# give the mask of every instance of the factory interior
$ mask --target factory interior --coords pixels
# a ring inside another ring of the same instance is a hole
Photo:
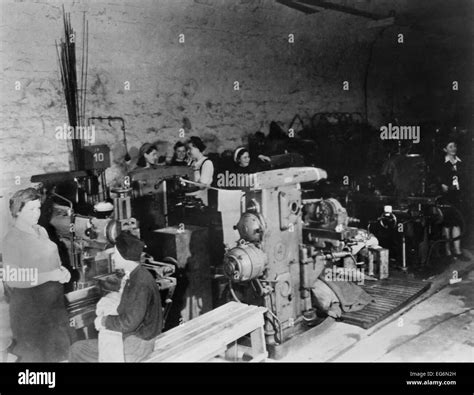
[[[5,362],[474,362],[473,110],[474,104],[473,51],[474,3],[470,0],[129,0],[25,1],[1,0],[2,79],[0,150],[0,245],[2,276],[0,287],[0,357]]]

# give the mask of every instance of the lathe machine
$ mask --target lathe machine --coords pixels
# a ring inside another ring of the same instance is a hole
[[[388,261],[387,251],[381,252],[375,239],[364,230],[348,226],[352,220],[336,199],[310,199],[303,201],[301,183],[316,182],[327,177],[325,170],[310,167],[282,169],[256,173],[254,187],[245,194],[241,218],[236,226],[241,240],[224,254],[223,272],[229,281],[228,287],[230,297],[244,303],[261,305],[267,307],[265,332],[267,344],[271,352],[287,341],[321,321],[312,302],[312,289],[316,281],[326,267],[340,265],[364,272],[367,263],[372,260],[372,271],[375,276],[374,266],[386,268],[378,271],[382,278],[388,275]],[[362,253],[366,257],[359,262],[355,255]],[[372,252],[368,254],[369,246]]]

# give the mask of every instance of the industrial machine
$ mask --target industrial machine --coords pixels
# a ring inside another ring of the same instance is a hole
[[[72,267],[79,272],[79,278],[75,281],[74,290],[94,285],[94,277],[111,272],[113,268],[110,257],[110,249],[113,245],[118,234],[122,231],[128,231],[136,236],[140,237],[137,221],[131,217],[131,189],[118,188],[111,191],[115,195],[113,204],[100,203],[96,205],[96,216],[75,214],[71,201],[69,206],[54,204],[50,222],[55,229],[60,241],[67,246]],[[101,207],[110,209],[102,212]]]
[[[50,223],[56,230],[60,240],[67,246],[74,268],[79,272],[79,277],[74,283],[74,290],[66,294],[71,322],[71,326],[80,329],[86,328],[91,325],[95,317],[96,302],[106,293],[112,291],[118,291],[120,282],[120,273],[116,272],[112,258],[113,248],[116,238],[121,231],[127,231],[140,238],[140,233],[137,221],[131,215],[131,203],[132,189],[125,187],[112,188],[113,204],[100,203],[96,205],[96,216],[87,216],[74,214],[73,208],[54,204]],[[163,295],[164,305],[164,319],[166,319],[170,310],[177,281],[174,276],[177,262],[171,258],[165,258],[162,262],[154,260],[151,256],[144,254],[142,258],[142,265],[152,273]],[[104,211],[100,208],[110,209]]]
[[[120,276],[115,270],[112,257],[113,247],[116,238],[121,231],[127,231],[143,239],[140,229],[140,222],[131,214],[142,207],[140,197],[156,195],[163,198],[162,205],[153,207],[167,219],[168,198],[173,198],[178,178],[187,176],[190,171],[186,168],[162,167],[161,178],[152,170],[132,173],[131,177],[126,177],[120,187],[109,189],[105,182],[105,168],[109,166],[109,156],[96,154],[107,151],[101,146],[90,146],[84,151],[95,153],[91,155],[91,169],[71,172],[37,175],[32,177],[32,181],[40,183],[45,196],[43,225],[49,227],[53,238],[64,252],[63,263],[70,266],[73,271],[72,284],[66,294],[67,306],[73,328],[87,330],[95,317],[95,307],[97,302],[104,293],[114,290],[114,284]],[[178,265],[173,258],[163,256],[159,262],[149,255],[145,255],[141,263],[151,271],[162,293],[166,317],[168,315],[177,283],[175,272]],[[94,159],[100,160],[98,164],[94,165]]]
[[[112,269],[109,273],[102,274],[94,277],[95,285],[73,291],[66,294],[67,304],[67,309],[69,314],[70,326],[84,331],[86,336],[90,336],[88,331],[93,322],[96,317],[96,306],[101,297],[110,292],[119,290],[123,273]],[[177,279],[175,278],[176,262],[173,258],[166,257],[163,262],[154,260],[150,255],[143,254],[141,261],[141,265],[149,270],[153,275],[163,297],[163,326],[165,325],[172,306],[174,292],[177,284]],[[107,252],[110,258],[111,249]]]
[[[185,195],[189,190],[181,180],[192,179],[193,172],[191,168],[180,166],[158,166],[157,168],[139,169],[132,171],[129,175],[129,182],[133,192],[132,208],[133,214],[139,221],[141,235],[147,246],[145,251],[159,260],[165,260],[167,256],[173,258],[176,262],[176,269],[175,276],[178,282],[174,295],[174,299],[167,323],[167,329],[192,319],[212,309],[209,230],[205,225],[205,219],[209,214],[200,200]]]
[[[409,267],[419,266],[429,263],[434,245],[447,241],[441,236],[441,227],[445,215],[451,215],[456,209],[449,204],[445,204],[436,197],[416,197],[412,196],[401,200],[387,199],[383,209],[378,218],[369,223],[369,229],[379,240],[381,245],[390,250],[390,255],[400,262],[400,269],[406,271]],[[455,213],[458,217],[462,219],[462,213]]]
[[[321,321],[312,302],[312,289],[316,281],[326,267],[337,264],[358,266],[365,265],[369,258],[369,254],[365,254],[367,258],[360,265],[355,256],[365,247],[377,247],[377,241],[366,231],[348,226],[350,221],[354,222],[336,199],[318,199],[302,200],[301,183],[318,181],[327,177],[325,170],[309,167],[304,168],[292,168],[255,173],[255,186],[245,194],[242,215],[236,226],[240,236],[239,243],[224,254],[223,271],[229,282],[230,295],[236,300],[267,307],[265,331],[267,344],[270,350],[275,349],[293,337]],[[379,258],[388,262],[388,258],[379,253]]]
[[[137,169],[129,173],[124,182],[132,187],[133,199],[133,216],[139,220],[141,232],[145,241],[149,240],[150,235],[154,230],[178,223],[178,219],[182,217],[180,209],[185,199],[185,189],[179,179],[181,178],[191,178],[192,174],[191,168],[180,166],[160,166],[154,169]]]
[[[340,265],[346,269],[362,271],[362,276],[374,276],[381,280],[389,276],[389,265],[388,250],[380,247],[378,239],[370,232],[360,228],[352,226],[360,223],[359,219],[348,216],[346,209],[334,198],[314,199],[303,200],[305,224],[303,231],[303,241],[309,247],[310,255],[314,255],[314,250],[319,257]]]
[[[140,221],[133,216],[134,211],[142,216],[145,225],[149,225],[149,212],[143,212],[143,208],[150,208],[143,204],[140,198],[152,196],[153,199],[160,199],[159,205],[152,204],[153,211],[160,214],[164,222],[153,223],[154,229],[164,227],[167,217],[168,199],[173,196],[171,192],[175,190],[175,184],[172,180],[189,174],[189,169],[180,167],[164,167],[156,170],[150,169],[132,172],[130,176],[125,178],[122,186],[108,190],[101,177],[97,190],[102,192],[99,196],[110,197],[109,202],[93,200],[92,195],[88,189],[83,190],[78,186],[90,184],[95,178],[94,174],[89,174],[84,171],[79,174],[63,173],[62,177],[57,176],[52,183],[51,175],[37,176],[33,177],[35,181],[59,184],[67,180],[74,180],[75,193],[71,193],[69,187],[69,199],[56,192],[56,186],[51,188],[50,193],[54,201],[51,206],[49,222],[54,228],[59,240],[67,247],[71,266],[79,272],[79,277],[74,284],[74,290],[85,288],[95,285],[95,277],[110,273],[113,269],[110,257],[109,248],[113,246],[116,237],[122,231],[128,231],[138,237],[142,236],[140,230]],[[86,207],[80,205],[84,202],[88,203]],[[101,168],[108,165],[101,162]]]

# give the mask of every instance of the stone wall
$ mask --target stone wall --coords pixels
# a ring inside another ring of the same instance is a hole
[[[271,121],[276,120],[287,126],[296,113],[308,121],[315,112],[330,111],[364,112],[364,80],[370,44],[377,34],[378,29],[367,29],[367,19],[330,11],[307,15],[270,0],[191,0],[79,1],[66,3],[66,11],[71,13],[73,27],[78,34],[78,59],[82,43],[82,17],[84,11],[89,22],[89,63],[86,116],[120,116],[125,118],[130,153],[135,157],[142,142],[158,142],[162,152],[171,155],[172,146],[179,138],[179,130],[184,127],[187,135],[196,134],[203,138],[212,152],[232,149],[246,141],[246,136],[258,130],[266,132]],[[7,200],[15,190],[28,186],[31,175],[70,169],[69,142],[55,139],[55,129],[67,122],[67,112],[60,82],[55,43],[63,36],[61,3],[54,1],[5,1],[0,2],[2,51],[0,151],[0,238],[4,235],[9,219]],[[113,165],[106,173],[110,183],[125,171],[123,160],[125,153],[119,123],[98,123],[96,127],[96,144],[105,143],[111,147]],[[387,74],[385,69],[380,73],[372,73],[369,88],[369,118],[377,125],[385,122],[392,92],[387,87]],[[392,47],[382,40],[375,49],[373,67],[379,71],[393,56]],[[410,69],[410,54],[404,57],[404,69]],[[343,81],[349,81],[349,91],[343,90]],[[289,43],[289,34],[294,34],[294,43]],[[235,80],[239,82],[239,90],[234,89]],[[184,34],[184,43],[179,42],[180,34]],[[403,89],[411,89],[407,82]]]
[[[89,63],[87,105],[87,116],[121,116],[125,118],[130,152],[135,156],[141,143],[147,141],[160,143],[162,151],[171,154],[172,145],[179,139],[178,130],[186,125],[186,133],[202,136],[212,152],[232,149],[246,140],[246,134],[261,130],[267,133],[269,123],[275,119],[287,125],[296,113],[307,119],[317,111],[359,111],[363,102],[360,88],[367,52],[365,23],[364,19],[337,13],[306,15],[269,0],[250,1],[184,0],[141,1],[76,1],[66,5],[66,11],[71,12],[72,26],[79,35],[78,53],[81,49],[82,17],[84,10],[89,23]],[[48,172],[70,170],[68,141],[55,140],[55,128],[67,122],[67,114],[59,76],[55,44],[62,36],[62,12],[59,3],[51,1],[6,1],[1,4],[2,23],[1,32],[3,52],[1,146],[0,154],[1,180],[0,236],[4,234],[5,224],[8,220],[7,199],[15,189],[28,186],[30,175]],[[111,146],[113,165],[107,175],[110,181],[121,173],[125,150],[122,143],[120,123],[96,123],[96,143],[105,143]],[[342,91],[342,80],[350,81],[350,91]],[[289,34],[294,34],[295,43],[289,43]],[[234,81],[239,81],[240,90],[234,90]],[[184,43],[179,42],[179,34],[184,34]]]

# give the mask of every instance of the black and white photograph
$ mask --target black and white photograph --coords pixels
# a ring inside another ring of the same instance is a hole
[[[225,369],[251,364],[293,367],[309,364],[313,373],[328,366],[344,372],[352,366],[366,366],[360,377],[369,386],[368,371],[385,365],[406,369],[394,379],[400,391],[430,390],[445,393],[460,390],[464,380],[456,367],[474,363],[474,73],[474,0],[0,0],[1,78],[0,181],[0,362],[17,373],[4,375],[19,388],[64,390],[58,369],[87,369],[80,375],[120,362],[132,374],[147,363],[197,362]]]

